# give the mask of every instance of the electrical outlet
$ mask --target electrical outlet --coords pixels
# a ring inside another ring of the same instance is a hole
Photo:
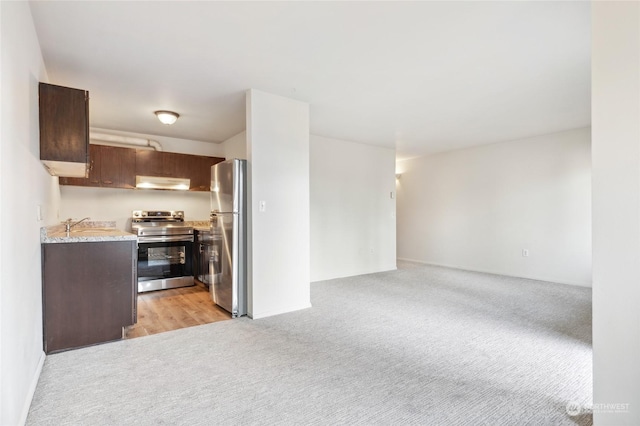
[[[525,257],[529,257],[529,250],[527,249],[522,249],[522,256]]]
[[[42,213],[42,207],[41,205],[37,205],[37,221],[40,222],[43,220]]]
[[[266,201],[260,201],[259,204],[259,211],[261,212],[265,212],[266,210]]]

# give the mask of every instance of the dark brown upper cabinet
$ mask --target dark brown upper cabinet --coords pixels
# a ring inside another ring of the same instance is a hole
[[[166,160],[166,153],[162,151],[144,150],[135,150],[136,160],[135,171],[136,169],[136,175],[149,176],[172,177],[173,170],[171,170],[171,166]]]
[[[60,178],[60,185],[92,186],[97,187],[135,188],[135,176],[147,176],[190,179],[190,191],[209,191],[211,166],[225,160],[225,158],[201,156],[167,152],[96,145],[90,145],[90,167],[88,178]]]
[[[198,157],[198,166],[193,169],[190,188],[191,191],[209,191],[211,183],[211,166],[225,160],[224,158],[210,157]]]
[[[130,189],[135,188],[135,164],[136,158],[134,150],[120,147],[105,146],[101,146],[100,165],[100,186],[105,187],[125,188]]]
[[[50,174],[57,176],[88,177],[89,153],[89,95],[88,91],[43,83],[39,83],[39,90],[40,156],[40,158]]]
[[[210,187],[210,174],[211,166],[219,162],[224,161],[224,158],[191,155],[159,151],[136,150],[136,175],[147,176],[182,178],[190,179],[190,191],[209,191]]]
[[[107,187],[131,189],[135,187],[135,150],[126,148],[97,145],[92,144],[90,147],[90,165],[88,178],[75,178],[61,177],[59,181],[61,185],[89,186],[98,187]]]

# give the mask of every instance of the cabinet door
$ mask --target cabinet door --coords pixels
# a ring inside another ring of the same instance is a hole
[[[165,153],[170,155],[168,156],[167,161],[170,165],[169,170],[172,170],[172,177],[180,178],[184,178],[191,179],[193,174],[194,166],[194,159],[199,158],[198,156],[190,155],[186,154],[172,153]]]
[[[165,152],[148,150],[136,150],[135,169],[135,174],[143,176],[162,176],[164,177],[169,176],[165,171],[164,159],[163,154]]]
[[[224,161],[224,158],[212,157],[193,157],[193,162],[190,191],[210,191],[211,167],[219,162]]]
[[[42,276],[44,349],[47,353],[114,340],[122,338],[122,328],[136,322],[136,304],[137,290],[136,261],[137,253],[135,241],[108,241],[102,242],[42,244]]]
[[[90,145],[90,158],[91,158],[88,178],[65,178],[61,177],[59,181],[61,185],[89,186],[96,187],[107,187],[131,189],[135,187],[135,163],[136,157],[134,149],[97,145]]]
[[[193,159],[199,157],[186,154],[158,151],[136,150],[136,162],[135,169],[137,175],[148,176],[170,177],[175,178],[191,178],[193,170]]]
[[[66,162],[87,164],[89,155],[88,95],[87,91],[43,83],[39,84],[40,129],[40,159],[59,162]]]
[[[136,154],[135,150],[121,147],[100,146],[100,186],[105,187],[123,188],[130,189],[135,188],[135,170]]]
[[[88,177],[84,178],[60,177],[59,180],[60,185],[87,186],[100,187],[101,146],[99,145],[90,145],[89,151],[90,153],[90,157]]]

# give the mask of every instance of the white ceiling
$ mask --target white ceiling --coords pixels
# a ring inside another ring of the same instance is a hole
[[[51,83],[90,90],[90,125],[95,127],[219,143],[245,129],[244,93],[249,87],[310,103],[311,134],[397,148],[399,158],[538,135],[590,125],[590,2],[165,2],[31,1],[31,8]],[[159,124],[152,111],[165,108],[182,114],[177,123],[170,127]]]

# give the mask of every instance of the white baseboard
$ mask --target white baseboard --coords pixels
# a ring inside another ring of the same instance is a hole
[[[20,418],[19,422],[18,424],[24,426],[26,422],[31,404],[36,389],[46,356],[44,352],[42,352],[34,375],[32,378],[24,404]]]
[[[367,270],[352,271],[344,272],[344,271],[337,274],[330,275],[318,278],[316,277],[311,280],[312,283],[316,282],[327,281],[335,279],[345,278],[355,276],[365,275],[378,273],[392,271],[397,269],[396,264],[390,265],[379,268]]]
[[[453,265],[436,263],[406,258],[398,258],[397,261],[404,261],[416,263],[433,266],[443,267],[467,271],[485,273],[496,275],[507,276],[517,278],[521,278],[540,281],[583,287],[591,288],[592,287],[591,283],[583,283],[575,282],[559,279],[552,277],[532,276],[528,276],[509,274],[500,271],[477,269],[476,267],[475,269]]]
[[[259,312],[258,313],[254,312],[249,316],[254,320],[282,314],[288,313],[304,309],[307,309],[312,307],[311,303],[307,303],[302,305],[281,308],[274,310]]]

